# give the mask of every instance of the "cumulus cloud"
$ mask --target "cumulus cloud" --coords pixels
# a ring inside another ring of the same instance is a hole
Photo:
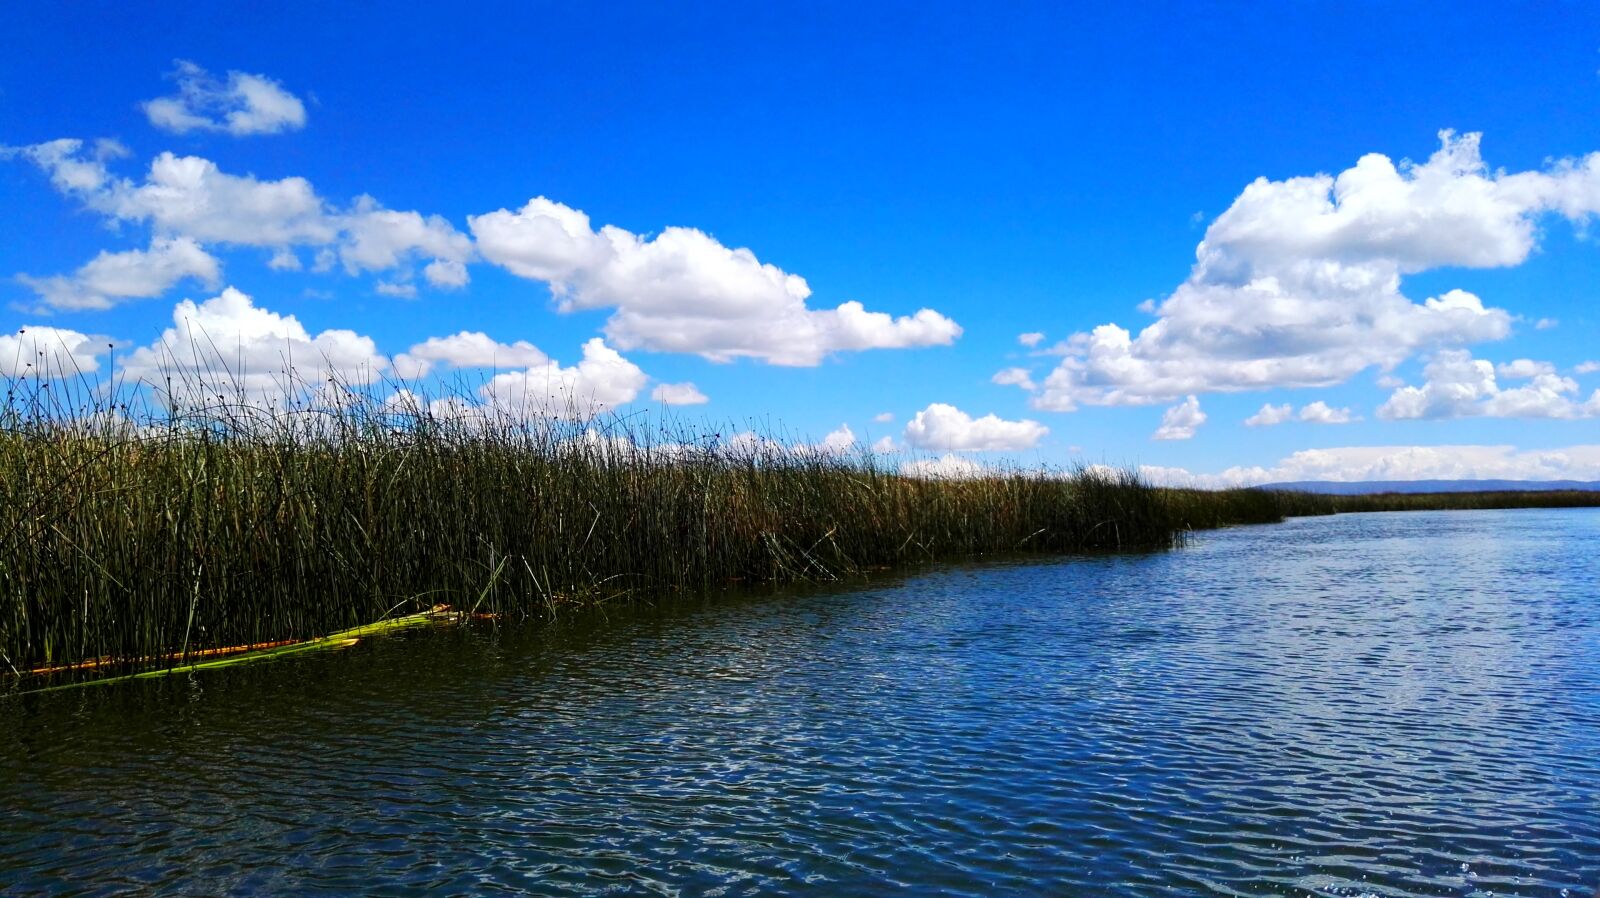
[[[329,329],[313,335],[292,315],[282,315],[256,305],[252,298],[231,286],[204,302],[180,301],[173,310],[172,323],[153,344],[137,348],[121,363],[124,374],[132,381],[145,383],[170,406],[209,405],[217,401],[243,401],[277,408],[324,387],[330,379],[346,386],[363,386],[376,380],[388,367],[388,360],[378,352],[373,339],[346,329]]]
[[[225,79],[218,79],[193,62],[178,60],[173,76],[178,84],[178,94],[146,101],[142,107],[151,124],[160,129],[180,134],[196,131],[221,132],[237,136],[278,133],[303,128],[306,121],[304,103],[274,80],[261,75],[230,70]]]
[[[597,337],[584,343],[582,360],[572,367],[563,367],[553,360],[529,367],[524,371],[503,373],[495,376],[481,388],[480,395],[486,403],[501,412],[522,417],[554,416],[582,419],[632,401],[650,380],[641,369]]]
[[[1299,419],[1303,422],[1321,424],[1342,424],[1351,422],[1354,418],[1349,408],[1331,408],[1326,402],[1319,400],[1303,406],[1299,414]]]
[[[681,383],[661,383],[654,388],[650,398],[668,405],[698,405],[708,403],[710,399],[691,382]]]
[[[913,459],[903,462],[900,467],[900,472],[903,476],[940,480],[950,480],[971,479],[984,476],[987,470],[984,466],[972,460],[952,453],[932,459]]]
[[[805,304],[811,292],[804,278],[760,261],[749,249],[727,247],[708,235],[692,228],[668,227],[650,239],[608,224],[594,231],[586,214],[540,196],[515,211],[503,209],[468,218],[480,255],[519,276],[548,283],[560,311],[612,308],[604,333],[621,347],[692,353],[720,363],[745,356],[780,365],[812,366],[832,352],[952,344],[962,329],[949,319],[929,309],[897,318],[848,301],[831,310],[813,310]]]
[[[1600,371],[1600,361],[1591,360],[1582,362],[1575,366],[1573,370],[1576,374],[1583,375],[1593,373]]]
[[[899,450],[892,436],[884,436],[875,441],[871,446],[871,451],[878,454],[889,454]]]
[[[441,366],[455,368],[532,368],[546,365],[549,360],[547,355],[536,346],[526,340],[508,344],[498,342],[482,332],[463,331],[450,336],[429,338],[393,358],[395,374],[406,379],[421,378]]]
[[[1020,367],[1012,367],[1001,370],[992,376],[991,382],[1001,385],[1009,385],[1018,386],[1026,390],[1035,390],[1036,386],[1028,370]]]
[[[1032,448],[1050,431],[1038,422],[1026,419],[1014,421],[1002,419],[992,413],[976,419],[954,406],[942,403],[934,403],[917,413],[904,429],[903,438],[912,447],[942,451],[1006,451]]]
[[[386,281],[380,281],[374,285],[375,292],[384,296],[407,299],[414,299],[418,294],[417,289],[413,283],[401,281],[396,282]]]
[[[1509,445],[1444,445],[1353,447],[1301,450],[1270,466],[1233,467],[1214,474],[1199,474],[1175,467],[1145,466],[1139,470],[1143,478],[1158,484],[1220,488],[1295,481],[1333,481],[1340,482],[1390,480],[1475,479],[1550,480],[1559,479],[1600,480],[1600,445],[1582,445],[1550,450],[1521,450]]]
[[[877,414],[873,417],[873,421],[877,423],[889,423],[893,421],[896,416],[891,412],[886,411]]]
[[[1166,441],[1191,439],[1208,417],[1201,409],[1198,399],[1195,395],[1189,395],[1183,402],[1167,409],[1164,413],[1159,427],[1152,435],[1152,439]]]
[[[1527,380],[1525,384],[1509,388],[1499,385],[1496,366],[1484,360],[1474,359],[1468,350],[1444,350],[1434,354],[1423,369],[1424,383],[1420,386],[1402,386],[1377,410],[1380,419],[1438,419],[1472,417],[1567,419],[1600,415],[1600,389],[1586,403],[1577,400],[1578,386],[1574,380],[1558,375],[1551,364],[1522,359],[1500,367],[1499,374],[1510,379]]]
[[[472,241],[439,215],[425,217],[416,211],[398,211],[382,208],[373,197],[363,195],[357,199],[351,211],[342,217],[346,237],[339,250],[341,262],[350,273],[365,271],[386,271],[402,265],[415,255],[433,259],[423,273],[432,285],[444,287],[461,287],[469,281],[464,263],[472,257]]]
[[[1018,335],[1017,340],[1020,345],[1030,348],[1037,347],[1044,338],[1044,333],[1040,332],[1029,332]]]
[[[114,222],[148,224],[159,240],[186,240],[199,245],[253,246],[273,250],[271,267],[294,270],[301,264],[291,248],[301,246],[317,248],[314,271],[325,271],[339,261],[349,273],[407,270],[412,263],[426,261],[423,275],[430,285],[448,288],[463,286],[469,281],[466,265],[473,258],[472,241],[440,217],[386,209],[370,196],[359,197],[349,208],[339,209],[320,196],[308,180],[296,176],[273,180],[224,172],[211,160],[165,152],[154,158],[142,182],[112,175],[106,163],[118,154],[71,138],[7,150],[5,155],[28,159],[48,174],[55,188]],[[388,293],[414,293],[407,280],[391,281]]]
[[[1242,422],[1249,427],[1272,426],[1296,419],[1302,422],[1321,424],[1341,424],[1356,420],[1349,408],[1331,408],[1326,402],[1320,400],[1304,405],[1296,416],[1291,405],[1287,403],[1276,405],[1264,404],[1259,411]]]
[[[1555,373],[1555,366],[1548,362],[1537,361],[1524,358],[1505,363],[1496,364],[1494,368],[1495,372],[1499,377],[1507,379],[1528,379],[1543,375],[1550,375]]]
[[[836,457],[844,456],[855,452],[858,447],[857,438],[848,424],[841,424],[838,428],[825,435],[823,439],[814,444],[800,444],[794,447],[797,454],[815,454]]]
[[[49,380],[92,373],[98,370],[100,356],[109,352],[109,341],[72,330],[43,326],[26,326],[13,333],[0,335],[0,376],[37,378]]]
[[[1035,407],[1068,412],[1082,405],[1134,405],[1168,401],[1190,393],[1333,385],[1370,366],[1385,371],[1421,350],[1505,338],[1513,316],[1460,289],[1415,303],[1401,292],[1401,276],[1447,266],[1496,267],[1520,264],[1536,246],[1536,217],[1552,211],[1580,223],[1600,209],[1600,154],[1558,162],[1542,171],[1511,173],[1489,169],[1480,156],[1479,135],[1444,132],[1439,150],[1423,163],[1398,163],[1374,152],[1339,174],[1254,181],[1207,230],[1189,278],[1153,309],[1158,319],[1136,335],[1113,323],[1068,338],[1060,365],[1031,391]]]
[[[47,277],[18,276],[19,280],[37,293],[45,307],[60,310],[106,309],[126,300],[159,296],[181,281],[191,279],[209,288],[215,288],[221,273],[220,262],[189,238],[155,238],[147,250],[103,251],[72,274]]]
[[[1245,419],[1243,423],[1249,427],[1273,426],[1291,420],[1293,416],[1293,410],[1291,405],[1287,403],[1277,405],[1263,404],[1260,410],[1250,417]]]

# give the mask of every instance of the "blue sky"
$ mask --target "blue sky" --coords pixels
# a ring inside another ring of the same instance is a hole
[[[27,327],[99,372],[151,373],[176,312],[266,359],[297,338],[384,373],[513,375],[625,410],[705,396],[673,411],[686,419],[762,425],[817,440],[845,425],[856,439],[976,464],[1110,462],[1206,483],[1297,477],[1511,476],[1600,478],[1595,288],[1600,268],[1589,219],[1600,210],[1600,126],[1600,13],[1585,5],[1393,7],[1385,4],[1220,5],[1199,16],[1180,4],[1132,13],[1106,5],[851,4],[654,6],[552,4],[369,10],[286,4],[258,14],[163,4],[22,4],[0,13],[0,333]],[[1106,324],[1128,331],[1126,348],[1085,337]],[[1349,170],[1381,153],[1342,184],[1289,181]],[[10,360],[41,349],[11,336]],[[493,342],[428,342],[467,331]],[[63,188],[68,172],[100,179]]]

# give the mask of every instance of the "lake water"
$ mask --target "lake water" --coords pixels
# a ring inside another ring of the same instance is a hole
[[[946,567],[852,588],[700,602],[539,627],[457,630],[371,641],[344,652],[152,682],[0,700],[0,894],[207,895],[679,894],[1591,896],[1600,880],[1600,512],[1534,511],[1353,515],[1199,534],[1185,551]]]

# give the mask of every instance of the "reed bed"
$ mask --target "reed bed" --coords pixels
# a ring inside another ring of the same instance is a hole
[[[910,564],[1004,553],[1155,549],[1178,545],[1189,530],[1356,509],[1434,507],[1465,498],[1313,496],[1246,489],[1214,492],[1150,487],[1128,472],[1088,469],[1051,473],[1015,471],[968,479],[904,477],[867,453],[844,456],[759,439],[614,416],[464,411],[464,403],[376,400],[370,390],[280,409],[227,391],[184,390],[185,400],[140,406],[129,400],[152,393],[87,385],[70,395],[48,382],[13,381],[0,410],[0,502],[10,513],[0,532],[0,671],[95,661],[103,668],[146,657],[177,667],[218,648],[309,639],[444,604],[469,613],[532,616],[621,597],[648,598],[802,580],[832,580]]]
[[[1172,546],[1190,523],[1175,518],[1166,494],[1120,472],[1082,471],[1050,476],[1019,472],[963,481],[899,476],[866,454],[845,457],[744,436],[644,427],[627,418],[563,415],[441,414],[422,401],[401,408],[357,396],[333,405],[276,410],[243,401],[140,410],[100,401],[67,414],[35,383],[31,392],[14,388],[0,419],[0,501],[12,512],[0,536],[0,664],[13,671],[97,659],[167,658],[174,664],[206,649],[309,638],[440,604],[478,613],[545,614],[572,604],[803,580],[830,580],[918,562],[1005,552],[1055,552]]]
[[[1600,491],[1580,490],[1519,490],[1509,491],[1418,493],[1388,493],[1318,497],[1332,500],[1331,507],[1338,513],[1403,511],[1512,509],[1517,508],[1569,508],[1600,507]]]

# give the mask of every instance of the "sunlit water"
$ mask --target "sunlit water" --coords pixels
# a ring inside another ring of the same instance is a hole
[[[379,639],[341,653],[165,681],[0,700],[0,893],[214,895],[403,894],[958,895],[1593,895],[1600,868],[1600,512],[1574,510],[1360,515],[1204,533],[1184,552],[942,568],[864,587],[729,599],[565,624]]]

